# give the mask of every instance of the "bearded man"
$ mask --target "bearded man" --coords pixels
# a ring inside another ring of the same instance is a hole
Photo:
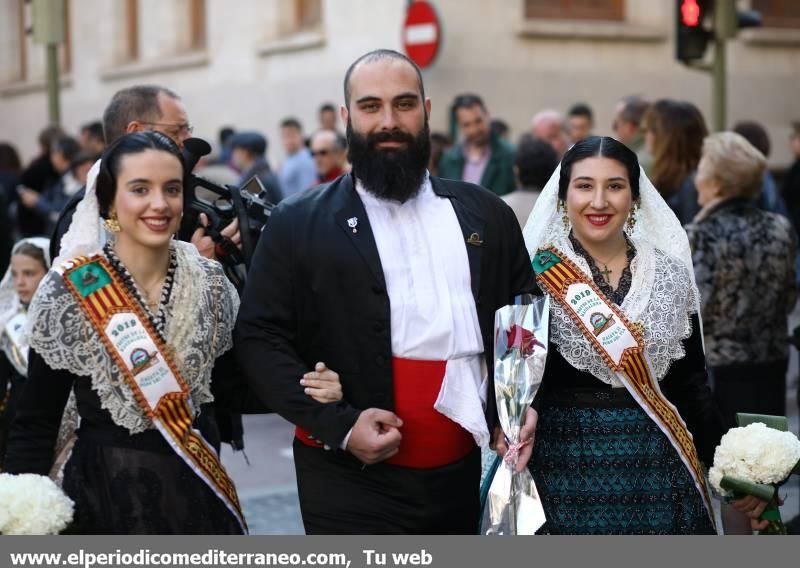
[[[430,100],[425,98],[421,73],[413,62],[395,51],[377,50],[362,56],[349,67],[344,80],[345,105],[340,111],[347,133],[351,174],[287,199],[275,209],[255,252],[242,303],[236,335],[237,350],[244,373],[259,399],[295,425],[294,455],[301,511],[307,533],[475,534],[478,529],[480,460],[479,445],[487,444],[496,420],[493,389],[487,389],[486,370],[492,361],[494,311],[536,286],[521,232],[513,211],[491,192],[472,184],[439,179],[428,174]],[[320,404],[304,394],[304,390],[339,378],[344,399]],[[536,415],[531,411],[523,437],[532,436]],[[519,463],[520,470],[531,453],[529,444]]]

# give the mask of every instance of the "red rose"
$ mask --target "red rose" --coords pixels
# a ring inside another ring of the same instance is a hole
[[[524,327],[514,324],[507,333],[507,341],[508,349],[517,348],[523,357],[530,356],[534,351],[536,344],[543,348],[543,344],[537,340],[534,333]]]

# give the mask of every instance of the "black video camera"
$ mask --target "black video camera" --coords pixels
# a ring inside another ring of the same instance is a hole
[[[200,138],[189,138],[184,143],[183,155],[187,173],[184,183],[184,215],[179,234],[181,240],[190,241],[192,235],[199,225],[199,215],[204,212],[209,222],[205,233],[215,241],[217,258],[222,263],[229,278],[240,292],[243,286],[253,253],[263,228],[266,224],[275,205],[264,199],[267,194],[262,184],[255,176],[239,188],[228,185],[219,185],[191,172],[199,160],[211,151],[210,145]],[[241,250],[221,233],[234,219],[238,219],[242,246]],[[214,200],[205,199],[197,195],[198,186],[216,195]]]

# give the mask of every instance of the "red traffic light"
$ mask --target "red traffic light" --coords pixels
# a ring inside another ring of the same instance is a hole
[[[701,9],[696,0],[683,0],[683,1],[680,7],[681,21],[683,25],[690,27],[697,27],[700,22]]]

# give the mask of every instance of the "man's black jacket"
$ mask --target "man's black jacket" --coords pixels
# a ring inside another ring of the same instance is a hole
[[[352,175],[345,175],[328,184],[287,198],[275,209],[258,243],[243,296],[235,337],[237,356],[251,388],[264,404],[331,447],[338,447],[362,410],[372,407],[394,410],[389,299],[379,255],[365,210],[355,189]],[[534,276],[518,222],[512,210],[493,193],[472,184],[431,177],[434,193],[451,200],[460,225],[470,264],[472,286],[489,369],[493,368],[493,333],[495,310],[512,302],[515,295],[535,290]],[[299,381],[320,360],[340,375],[345,398],[336,404],[319,404],[304,393]],[[488,420],[491,429],[497,421],[493,388],[489,388]],[[358,219],[355,232],[347,220]]]

